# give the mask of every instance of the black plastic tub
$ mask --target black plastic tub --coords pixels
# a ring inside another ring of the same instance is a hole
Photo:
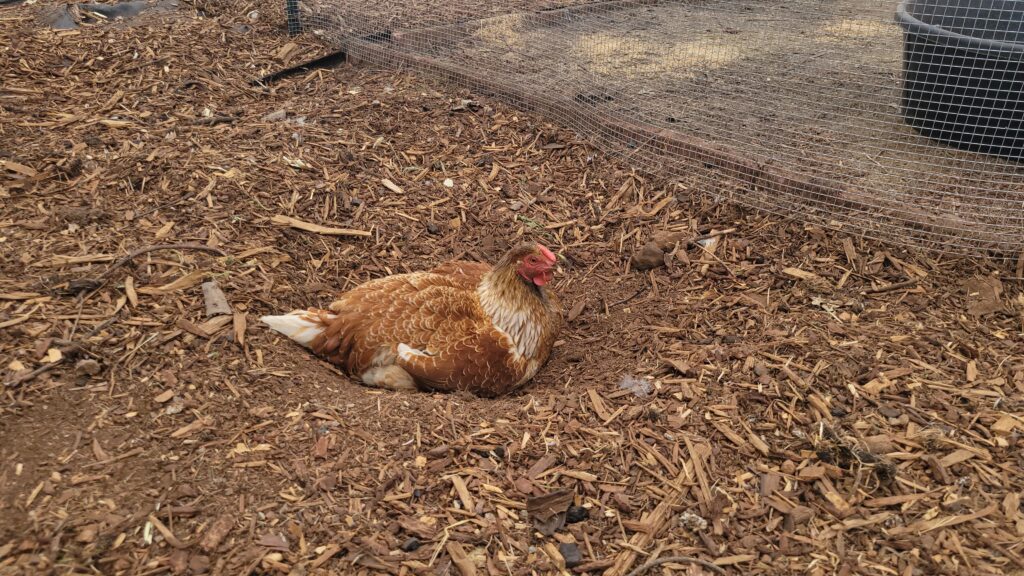
[[[1024,161],[1024,0],[904,0],[898,5],[896,17],[904,32],[904,75],[902,99],[902,112],[906,122],[928,137],[961,149]]]

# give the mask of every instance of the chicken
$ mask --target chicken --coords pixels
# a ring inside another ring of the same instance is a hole
[[[428,271],[394,275],[372,280],[343,294],[325,310],[313,309],[260,318],[273,330],[293,339],[369,386],[395,390],[468,391],[483,397],[493,397],[513,391],[528,382],[548,359],[562,324],[561,302],[549,287],[557,260],[551,250],[535,242],[523,242],[510,249],[493,267],[480,262],[450,261]]]

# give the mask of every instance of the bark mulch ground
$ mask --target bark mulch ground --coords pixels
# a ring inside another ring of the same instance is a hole
[[[0,574],[638,574],[1015,574],[1024,570],[1021,433],[1024,428],[1024,299],[1020,266],[937,258],[711,202],[700,180],[669,182],[636,173],[542,119],[407,74],[349,66],[300,74],[262,88],[251,79],[325,52],[313,37],[288,38],[273,4],[224,2],[200,12],[190,5],[116,22],[78,13],[79,28],[54,31],[38,20],[55,2],[0,8],[0,378]],[[567,258],[556,288],[569,305],[567,328],[549,365],[520,394],[492,401],[463,395],[397,394],[364,388],[258,324],[258,315],[327,303],[337,292],[380,275],[422,269],[452,257],[492,260],[521,236],[542,240]]]

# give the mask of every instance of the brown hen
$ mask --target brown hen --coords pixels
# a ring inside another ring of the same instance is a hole
[[[538,243],[524,242],[509,250],[496,265],[454,260],[424,272],[394,275],[369,281],[345,293],[325,310],[311,309],[278,316],[265,316],[260,319],[272,328],[307,347],[370,386],[399,390],[467,391],[490,398],[514,390],[529,381],[549,357],[554,342],[562,328],[561,307],[556,295],[549,288],[557,258],[551,251]]]

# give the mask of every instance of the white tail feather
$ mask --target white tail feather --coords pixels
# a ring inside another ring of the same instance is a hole
[[[313,340],[324,330],[324,326],[315,315],[303,310],[296,310],[285,315],[269,316],[260,317],[260,321],[266,324],[273,330],[286,336],[304,346],[309,347]],[[331,320],[335,315],[331,314],[326,317]]]

